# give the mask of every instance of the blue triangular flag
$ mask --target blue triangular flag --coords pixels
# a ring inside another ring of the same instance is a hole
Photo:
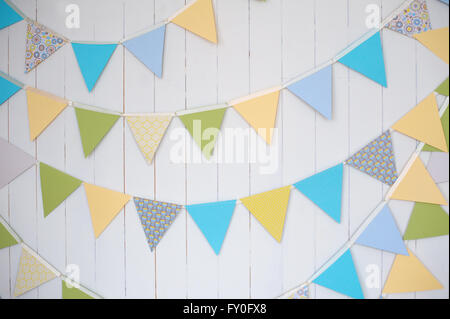
[[[290,91],[315,109],[328,119],[331,119],[332,115],[332,67],[331,65],[287,87]]]
[[[339,62],[354,70],[359,72],[369,78],[386,87],[387,87],[387,83],[385,70],[385,66],[382,47],[380,32],[377,33],[354,49],[339,60]]]
[[[11,82],[4,78],[0,75],[0,105],[2,104],[9,99],[9,98],[20,90],[21,90],[21,87]]]
[[[235,208],[236,203],[235,199],[230,201],[219,202],[185,206],[187,210],[198,226],[217,255],[219,254]]]
[[[368,226],[356,241],[356,243],[362,245],[398,254],[409,255],[395,221],[387,204],[382,210]]]
[[[78,62],[79,66],[87,87],[90,92],[92,91],[97,81],[104,69],[116,48],[118,44],[95,44],[75,43],[71,43]]]
[[[327,214],[339,223],[341,216],[342,190],[343,174],[343,163],[316,174],[293,185]]]
[[[442,2],[448,5],[449,5],[449,0],[439,0]]]
[[[162,77],[163,61],[164,51],[165,33],[166,27],[165,25],[135,38],[128,40],[122,44],[138,59],[146,66],[156,75],[161,78]]]
[[[363,293],[353,261],[351,252],[348,249],[341,257],[313,281],[314,283],[348,296],[357,299],[364,299]]]
[[[0,0],[0,30],[11,25],[23,20],[23,17],[16,12],[10,5],[3,0]]]

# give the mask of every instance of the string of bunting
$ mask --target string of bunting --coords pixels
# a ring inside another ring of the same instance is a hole
[[[0,72],[0,105],[22,89],[26,90],[30,135],[30,139],[34,140],[69,106],[75,109],[84,156],[88,157],[121,117],[125,117],[129,127],[146,162],[150,165],[173,117],[178,117],[202,151],[204,157],[209,160],[213,154],[218,134],[214,134],[204,139],[203,133],[208,129],[220,130],[227,109],[232,108],[250,125],[267,144],[271,144],[278,109],[280,90],[286,89],[310,106],[327,119],[332,119],[332,89],[333,85],[332,66],[338,62],[362,74],[383,86],[387,86],[385,67],[380,30],[386,28],[416,39],[428,48],[447,63],[449,54],[449,28],[432,30],[427,7],[425,0],[407,0],[376,29],[371,30],[328,62],[282,85],[230,101],[226,103],[169,113],[128,114],[115,112],[102,108],[64,99],[43,91],[25,85],[5,74]],[[98,68],[105,66],[112,50],[104,54],[102,60],[92,61],[96,56],[82,45],[73,43],[74,48],[79,52],[78,57],[83,74],[102,73]],[[8,26],[8,21],[16,21],[9,16],[15,12],[4,0],[0,0],[1,6],[6,10],[0,25]],[[198,0],[184,11],[195,10],[205,11],[204,8],[211,0]],[[197,122],[201,122],[199,135],[194,132]],[[189,21],[198,15],[192,14],[185,17]],[[139,37],[129,41],[139,41]],[[150,51],[145,53],[146,57]]]

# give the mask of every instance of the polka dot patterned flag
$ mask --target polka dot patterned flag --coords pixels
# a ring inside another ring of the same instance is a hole
[[[431,26],[430,17],[427,5],[426,0],[415,0],[401,13],[395,17],[387,26],[388,29],[398,32],[407,36],[411,37],[415,34],[417,34],[431,30]]]

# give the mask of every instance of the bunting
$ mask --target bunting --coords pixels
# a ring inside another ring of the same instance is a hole
[[[396,16],[394,18],[386,27],[391,30],[398,32],[407,36],[412,37],[416,34],[422,33],[427,31],[431,29],[431,25],[429,12],[426,0],[414,0],[403,12]]]
[[[449,78],[448,78],[443,82],[441,83],[435,91],[437,93],[441,95],[448,96],[449,96]]]
[[[337,222],[340,223],[341,216],[342,202],[343,167],[343,164],[340,164],[319,173],[318,173],[295,184],[294,185],[296,188],[321,209]]]
[[[62,299],[96,299],[80,289],[73,287],[68,287],[68,286],[65,280],[62,280]]]
[[[447,151],[448,150],[449,144],[449,108],[447,108],[443,114],[441,118],[441,120],[442,128],[444,133],[445,143],[447,147]],[[443,151],[428,144],[423,147],[422,151],[427,152],[441,152]]]
[[[413,240],[448,235],[449,233],[449,216],[441,206],[437,205],[422,203],[415,203],[407,228],[404,235],[404,240]]]
[[[281,242],[284,226],[287,209],[289,201],[291,186],[288,186],[240,199],[242,203],[250,212],[262,225],[278,242]]]
[[[186,206],[186,209],[204,235],[211,247],[218,256],[219,254],[235,209],[236,203],[235,199],[230,201],[226,201]]]
[[[449,27],[443,28],[432,30],[419,34],[414,35],[415,38],[431,51],[449,65]]]
[[[17,244],[18,244],[18,242],[8,229],[0,220],[0,249],[1,249],[13,246]]]
[[[13,145],[9,143],[0,137],[0,189],[7,185],[13,180],[35,164],[36,160],[32,156]]]
[[[0,106],[10,98],[16,93],[21,90],[21,87],[10,81],[5,78],[0,74]]]
[[[16,23],[23,20],[23,17],[16,12],[5,0],[0,0],[0,30]]]
[[[436,184],[447,182],[449,181],[449,153],[432,153],[430,159],[428,163],[428,171],[430,175]]]

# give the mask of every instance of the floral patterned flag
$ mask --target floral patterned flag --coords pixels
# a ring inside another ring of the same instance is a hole
[[[416,34],[431,30],[431,26],[430,17],[427,5],[426,0],[415,0],[401,13],[395,17],[387,26],[388,29],[398,32],[407,36],[412,37]]]

